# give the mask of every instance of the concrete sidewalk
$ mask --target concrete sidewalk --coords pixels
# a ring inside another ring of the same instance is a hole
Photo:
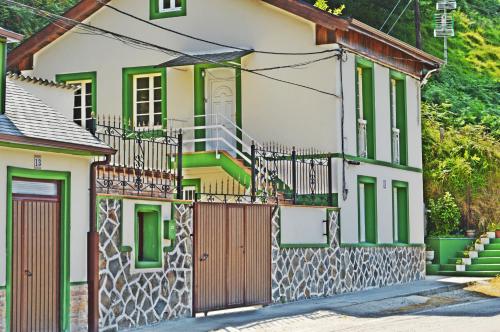
[[[137,331],[208,331],[222,329],[237,326],[241,326],[263,321],[267,321],[277,318],[312,314],[316,312],[333,311],[337,313],[348,313],[354,316],[370,317],[377,309],[377,302],[410,297],[429,296],[461,289],[476,281],[484,280],[488,278],[471,278],[428,276],[427,279],[406,284],[392,286],[339,295],[327,298],[319,298],[282,304],[271,305],[263,308],[245,309],[237,312],[231,311],[209,313],[209,317],[194,318],[165,322],[153,326],[132,330]],[[366,310],[361,308],[371,308]]]

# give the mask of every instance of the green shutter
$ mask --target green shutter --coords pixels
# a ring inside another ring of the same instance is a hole
[[[378,243],[377,230],[377,195],[376,193],[377,187],[375,178],[363,176],[358,176],[358,214],[359,228],[361,231],[361,223],[364,222],[365,236],[365,242],[370,243]],[[360,184],[364,184],[364,206],[365,216],[364,221],[362,220],[360,203],[361,204],[362,200],[360,196]],[[361,240],[361,233],[360,238]]]
[[[363,80],[362,84],[363,94],[363,112],[364,118],[367,122],[367,153],[369,159],[376,159],[375,126],[375,111],[374,88],[374,80],[373,63],[365,59],[357,57],[357,68],[362,68],[363,74],[362,72]],[[359,114],[357,114],[356,123],[356,133],[358,124]],[[356,89],[358,89],[358,76],[356,73]],[[357,97],[356,99],[357,110],[359,106]]]
[[[393,204],[397,204],[396,215],[392,216],[395,218],[394,224],[397,224],[397,241],[394,242],[403,243],[409,243],[409,207],[408,184],[405,182],[397,181],[393,181],[393,193],[397,196],[393,200]]]
[[[407,107],[406,84],[406,77],[405,75],[395,71],[391,71],[390,77],[396,81],[396,126],[399,130],[400,134],[400,165],[408,165],[408,145],[407,122]],[[392,137],[391,140],[392,143]]]
[[[154,268],[162,266],[162,254],[161,250],[162,236],[163,236],[162,232],[161,205],[153,205],[137,204],[135,207],[135,234],[134,238],[135,242],[135,258],[136,268]]]

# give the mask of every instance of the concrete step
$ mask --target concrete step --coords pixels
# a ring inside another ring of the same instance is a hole
[[[500,274],[500,264],[472,264],[474,265],[467,266],[466,269],[468,271],[499,271],[498,274]]]
[[[485,250],[500,250],[500,243],[495,243],[491,244],[485,245]]]
[[[440,267],[440,271],[456,271],[456,264],[441,264]]]
[[[500,257],[500,250],[486,250],[482,252],[479,252],[479,257]]]
[[[472,260],[473,264],[500,264],[500,257],[480,257],[476,259],[474,259]]]
[[[492,239],[491,238],[490,243],[495,244],[500,244],[500,238],[495,238],[497,239]]]
[[[495,277],[499,275],[500,273],[497,271],[467,271],[463,272],[451,271],[440,271],[437,275],[454,276],[475,277]]]

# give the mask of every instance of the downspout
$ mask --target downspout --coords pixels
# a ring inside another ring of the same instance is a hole
[[[96,171],[97,167],[109,164],[111,160],[111,155],[107,154],[104,161],[95,161],[90,164],[90,206],[89,231],[87,235],[87,269],[88,291],[88,332],[98,332],[99,328],[99,236],[97,224],[96,179]]]

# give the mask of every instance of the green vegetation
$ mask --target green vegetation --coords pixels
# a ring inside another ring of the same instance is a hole
[[[454,199],[447,191],[443,196],[435,200],[431,198],[429,201],[430,218],[429,231],[430,236],[444,236],[454,234],[458,228],[460,220],[460,211]]]

